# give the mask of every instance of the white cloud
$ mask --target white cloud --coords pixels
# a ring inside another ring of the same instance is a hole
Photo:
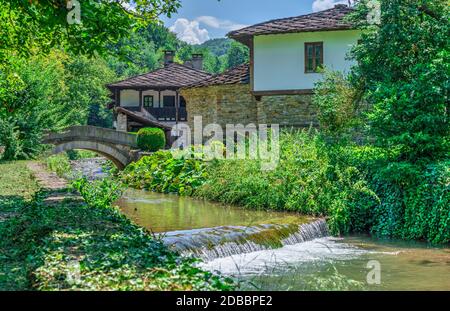
[[[190,21],[184,18],[178,18],[175,22],[169,29],[171,31],[177,34],[179,39],[186,42],[190,44],[200,44],[210,39],[208,30],[200,28],[199,22],[195,20],[194,21]]]
[[[222,29],[224,30],[231,31],[243,28],[248,26],[249,25],[240,24],[229,20],[225,20],[219,19],[213,16],[201,16],[194,19],[197,21],[206,25],[207,26],[217,29]]]
[[[347,4],[348,6],[348,0],[315,0],[312,5],[312,8],[314,12],[322,11],[328,9],[332,8],[337,4]]]

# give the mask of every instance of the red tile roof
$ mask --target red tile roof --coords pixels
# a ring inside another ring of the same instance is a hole
[[[171,89],[177,89],[182,87],[208,78],[212,76],[211,74],[183,65],[175,63],[171,63],[163,68],[145,74],[139,75],[117,82],[108,85],[109,89],[120,88],[147,88],[162,89],[166,88]]]
[[[220,74],[216,75],[204,80],[189,85],[184,88],[190,88],[203,87],[217,85],[243,84],[248,84],[250,80],[250,73],[249,64],[242,64],[224,72]]]
[[[229,37],[241,42],[248,44],[252,36],[259,35],[277,34],[288,33],[324,31],[337,30],[346,30],[355,28],[350,23],[344,20],[344,17],[354,10],[344,4],[340,4],[330,9],[310,14],[287,18],[272,20],[244,28],[239,30],[233,31],[228,34]]]

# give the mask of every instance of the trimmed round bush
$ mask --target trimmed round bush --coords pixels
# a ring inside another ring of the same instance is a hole
[[[137,136],[137,143],[139,148],[143,150],[152,152],[157,151],[164,148],[166,144],[166,140],[164,131],[159,128],[143,128],[138,131]]]

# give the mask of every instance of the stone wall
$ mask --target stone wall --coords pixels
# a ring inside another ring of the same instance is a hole
[[[257,114],[258,118],[257,122],[260,124],[278,124],[282,127],[294,127],[299,128],[303,127],[316,126],[318,125],[317,116],[317,110],[315,106],[312,102],[312,95],[278,95],[274,96],[262,96],[260,101],[257,104]]]
[[[188,124],[192,131],[194,116],[203,116],[203,126],[213,123],[219,124],[225,129],[225,124],[242,124],[246,125],[250,123],[257,123],[257,104],[255,99],[250,93],[249,85],[241,84],[235,84],[233,85],[224,85],[186,89],[181,91],[181,95],[185,98],[187,104]]]
[[[203,116],[203,127],[207,124],[214,123],[221,125],[225,129],[225,124],[240,124],[247,125],[251,123],[258,124],[278,124],[282,127],[307,127],[317,125],[317,112],[315,107],[312,102],[312,95],[290,95],[262,96],[258,102],[251,93],[249,84],[234,84],[185,89],[181,91],[181,95],[185,98],[187,103],[188,124],[193,131],[193,122],[194,116]]]
[[[116,124],[116,130],[118,131],[127,132],[128,130],[128,126],[127,117],[126,115],[122,113],[118,113],[117,115]]]

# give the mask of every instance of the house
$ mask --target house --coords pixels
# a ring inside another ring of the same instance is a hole
[[[187,121],[186,102],[183,96],[180,95],[179,90],[185,86],[205,79],[212,76],[202,70],[203,64],[203,58],[201,54],[192,54],[192,60],[183,64],[174,63],[175,51],[165,51],[164,58],[164,67],[151,72],[133,77],[107,85],[112,94],[113,101],[109,108],[114,109],[115,119],[115,126],[118,131],[136,131],[143,127],[158,127],[167,130],[178,123]]]
[[[346,72],[352,67],[354,61],[347,59],[347,54],[358,41],[360,34],[345,18],[353,10],[346,5],[340,4],[328,10],[295,17],[273,20],[230,32],[228,36],[248,46],[250,50],[250,63],[230,70],[222,74],[193,83],[180,91],[187,102],[188,124],[193,127],[193,116],[202,116],[204,124],[214,122],[223,125],[227,123],[236,124],[275,124],[292,127],[306,127],[317,124],[316,111],[312,99],[314,85],[323,75],[317,71],[321,67]]]

